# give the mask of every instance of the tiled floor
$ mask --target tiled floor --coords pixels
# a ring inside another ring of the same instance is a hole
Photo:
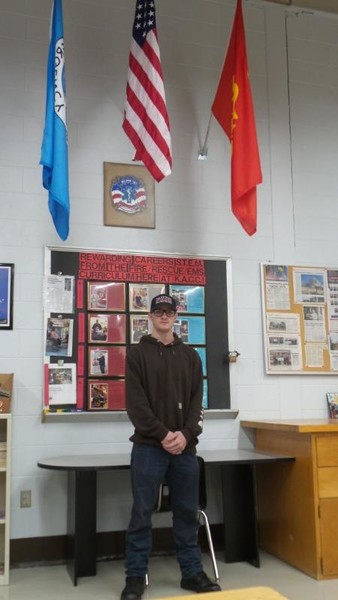
[[[55,566],[11,569],[9,586],[0,587],[0,600],[118,600],[124,583],[124,565],[122,560],[98,563],[97,576],[78,579],[78,586],[74,587],[64,566]],[[225,564],[219,555],[218,560],[222,589],[233,589],[260,586],[272,587],[291,600],[338,600],[338,580],[317,581],[307,576],[267,554],[261,553],[261,568],[257,569],[246,563]],[[175,557],[157,557],[151,559],[149,571],[150,585],[144,595],[144,600],[169,596],[175,596],[188,593],[181,589],[179,583],[180,577]],[[212,567],[207,554],[204,558],[205,570],[212,576]]]

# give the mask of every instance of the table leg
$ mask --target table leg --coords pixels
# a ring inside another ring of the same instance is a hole
[[[91,576],[96,575],[96,487],[97,474],[96,471],[70,471],[68,474],[68,513],[67,517],[68,523],[68,571],[75,586],[77,585],[77,578],[83,576]]]
[[[256,470],[255,465],[249,464],[241,464],[231,465],[222,465],[223,520],[224,524],[224,540],[225,562],[229,563],[234,562],[247,561],[257,567],[260,566],[258,543],[257,506],[256,483]]]

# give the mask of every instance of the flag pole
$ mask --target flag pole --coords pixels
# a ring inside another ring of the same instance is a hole
[[[198,160],[207,160],[207,155],[208,151],[207,144],[209,136],[211,124],[212,114],[211,112],[209,119],[207,130],[203,146],[200,149],[198,156]]]

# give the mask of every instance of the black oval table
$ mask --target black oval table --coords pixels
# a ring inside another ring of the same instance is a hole
[[[293,462],[295,457],[241,449],[200,450],[199,452],[207,465],[217,465],[221,468],[222,480],[224,550],[225,562],[233,562],[248,561],[256,567],[260,566],[258,538],[256,479],[256,466],[260,464]],[[40,468],[67,472],[68,476],[67,522],[69,546],[67,568],[74,585],[77,585],[77,577],[96,575],[96,560],[97,472],[107,470],[125,470],[130,468],[130,454],[86,454],[82,455],[68,455],[42,459],[37,463]]]
[[[92,454],[90,455],[67,455],[42,459],[37,463],[40,468],[68,472],[67,523],[68,541],[67,556],[67,569],[75,586],[79,577],[96,575],[96,531],[97,509],[97,471],[130,469],[130,454]]]

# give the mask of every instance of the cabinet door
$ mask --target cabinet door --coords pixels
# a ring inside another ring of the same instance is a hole
[[[317,467],[331,467],[338,466],[338,434],[327,434],[320,436],[320,435],[316,437],[317,457]]]
[[[318,469],[318,490],[319,498],[338,498],[338,467],[322,467]]]
[[[323,498],[320,502],[320,525],[322,545],[322,566],[323,576],[338,576],[338,546],[337,542],[338,536],[338,498]]]

